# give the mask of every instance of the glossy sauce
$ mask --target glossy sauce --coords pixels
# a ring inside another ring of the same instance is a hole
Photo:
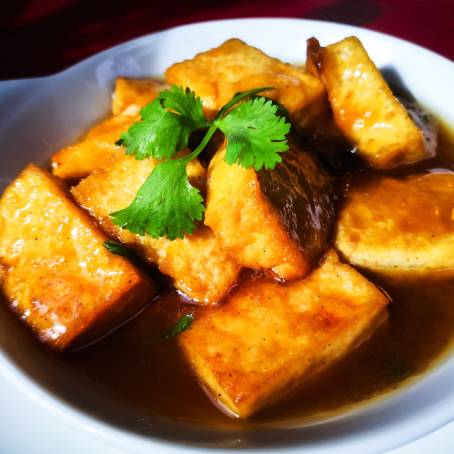
[[[367,341],[330,369],[317,376],[285,401],[262,411],[252,418],[250,422],[263,423],[305,419],[340,411],[347,406],[367,401],[399,387],[422,374],[432,365],[450,351],[454,338],[454,276],[445,275],[384,278],[363,273],[390,295],[389,320]],[[196,312],[204,310],[185,303],[175,292],[167,291],[152,303],[134,319],[108,337],[85,349],[67,354],[65,358],[78,372],[86,375],[118,395],[143,409],[153,411],[174,418],[205,424],[244,425],[249,423],[230,419],[215,408],[198,384],[181,354],[175,339],[158,342],[153,341],[184,312]],[[406,170],[393,172],[396,176],[435,169],[454,170],[454,143],[445,130],[440,133],[437,157]],[[353,183],[358,175],[353,172],[350,178]]]

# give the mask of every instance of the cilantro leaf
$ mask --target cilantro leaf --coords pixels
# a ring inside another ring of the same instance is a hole
[[[246,92],[239,92],[234,95],[231,100],[227,103],[220,109],[216,115],[215,119],[222,118],[227,115],[232,108],[237,104],[243,100],[247,98],[252,98],[257,96],[261,92],[273,89],[275,87],[269,86],[260,87],[245,91]]]
[[[159,97],[141,109],[141,121],[134,123],[126,132],[121,134],[121,140],[126,149],[126,154],[133,155],[139,160],[151,157],[158,159],[169,159],[178,151],[187,146],[189,135],[195,130],[207,126],[207,121],[204,116],[200,99],[195,97],[195,93],[188,89],[184,90],[180,87],[172,86],[170,90],[166,90],[160,93]]]
[[[228,164],[238,163],[246,168],[253,167],[257,171],[264,167],[270,169],[274,168],[276,164],[282,160],[279,153],[288,150],[286,135],[290,130],[290,124],[286,122],[284,118],[276,115],[277,107],[270,100],[260,97],[248,101],[231,110],[225,117],[215,120],[217,125],[227,138],[227,149],[225,157]]]
[[[140,160],[151,157],[158,159],[170,158],[179,150],[186,146],[189,133],[183,125],[176,114],[169,111],[162,106],[160,99],[156,99],[141,109],[142,121],[134,123],[126,132],[121,134],[121,139],[128,155],[134,155],[136,159]]]
[[[203,112],[202,103],[200,97],[196,97],[194,92],[187,88],[183,90],[183,88],[173,85],[169,90],[162,91],[159,96],[164,107],[177,112],[181,116],[180,120],[189,128],[191,132],[209,126],[208,122]]]
[[[178,238],[183,238],[185,233],[192,233],[195,228],[195,220],[201,220],[204,212],[203,198],[198,190],[189,183],[186,170],[187,160],[183,159],[160,162],[139,190],[132,204],[126,208],[111,214],[111,218],[116,225],[143,236],[147,233],[156,238],[166,236],[171,240]]]

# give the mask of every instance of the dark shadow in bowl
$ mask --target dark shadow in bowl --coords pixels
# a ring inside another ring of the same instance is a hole
[[[381,74],[392,90],[394,95],[399,98],[403,98],[414,103],[416,99],[411,91],[404,83],[402,78],[396,69],[392,66],[386,66],[379,69]]]

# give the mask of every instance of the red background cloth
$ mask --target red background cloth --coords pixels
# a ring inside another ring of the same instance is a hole
[[[171,1],[143,0],[6,0],[6,5],[2,2],[0,18],[0,79],[46,75],[61,70],[94,53],[132,38],[176,25],[197,21],[241,17],[293,17],[334,21],[361,26],[391,34],[414,42],[429,48],[449,58],[454,60],[454,0],[356,0],[229,0],[225,1],[207,0],[175,0]]]

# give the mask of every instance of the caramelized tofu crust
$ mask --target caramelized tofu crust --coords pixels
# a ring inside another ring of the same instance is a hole
[[[376,168],[385,169],[404,164],[411,164],[432,156],[434,152],[434,147],[426,145],[422,130],[417,127],[404,107],[394,96],[380,72],[369,57],[361,42],[355,37],[350,37],[323,48],[313,37],[308,43],[308,69],[319,75],[325,85],[336,123],[345,135],[357,148],[360,155],[367,163]]]
[[[396,273],[403,271],[429,271],[454,269],[454,173],[430,173],[410,176],[400,180],[387,177],[368,178],[351,189],[346,198],[344,207],[340,214],[335,242],[337,248],[350,263],[372,270]]]
[[[335,214],[330,177],[308,153],[302,151],[290,140],[290,150],[282,154],[283,161],[275,169],[258,172],[251,168],[246,169],[238,165],[230,165],[225,162],[225,147],[221,148],[211,160],[208,172],[207,198],[205,218],[205,222],[223,242],[228,250],[243,267],[270,270],[279,278],[287,280],[303,277],[308,274],[326,250],[328,237]]]
[[[148,235],[142,236],[134,234],[113,224],[109,216],[111,212],[125,208],[132,202],[138,190],[156,165],[152,159],[139,161],[130,156],[124,156],[107,169],[95,171],[72,190],[75,199],[86,208],[109,234],[125,244],[131,246],[150,263],[157,264],[161,271],[173,278],[175,286],[189,297],[201,303],[213,304],[219,301],[235,282],[240,267],[224,249],[221,241],[217,239],[207,227],[200,227],[191,235],[171,241],[166,238],[153,238]],[[188,174],[193,184],[202,188],[205,180],[205,170],[196,159],[188,163]]]
[[[166,84],[157,80],[151,79],[131,79],[120,77],[116,79],[116,81],[113,95],[112,112],[115,115],[122,114],[128,114],[129,111],[137,111],[150,102],[157,96],[159,92],[167,88]]]
[[[79,180],[87,176],[96,169],[108,167],[110,163],[124,154],[124,149],[114,143],[120,139],[121,133],[126,131],[133,123],[140,118],[136,115],[119,115],[106,119],[91,129],[80,142],[62,149],[55,153],[51,159],[52,173],[61,178],[67,180]]]
[[[221,307],[206,310],[178,339],[188,361],[204,387],[213,399],[224,411],[242,418],[249,417],[262,408],[282,398],[299,383],[303,382],[347,353],[364,341],[386,317],[387,298],[373,285],[352,268],[339,262],[335,253],[330,251],[320,267],[307,278],[284,285],[268,280],[254,280],[241,284]]]
[[[263,94],[281,103],[287,109],[295,123],[303,126],[309,118],[325,108],[325,89],[320,81],[303,70],[292,65],[284,63],[267,55],[258,49],[250,46],[238,39],[230,39],[218,47],[198,54],[192,59],[177,63],[168,68],[165,74],[168,83],[190,88],[201,98],[205,109],[208,114],[213,114],[231,99],[236,93],[259,87],[270,86],[275,88]]]
[[[126,259],[108,252],[103,245],[107,237],[95,228],[86,214],[72,201],[58,181],[45,171],[30,164],[5,191],[0,201],[0,262],[3,268],[2,287],[11,307],[33,330],[40,340],[56,350],[62,350],[75,343],[86,341],[103,334],[120,322],[136,313],[156,292],[151,281]]]

